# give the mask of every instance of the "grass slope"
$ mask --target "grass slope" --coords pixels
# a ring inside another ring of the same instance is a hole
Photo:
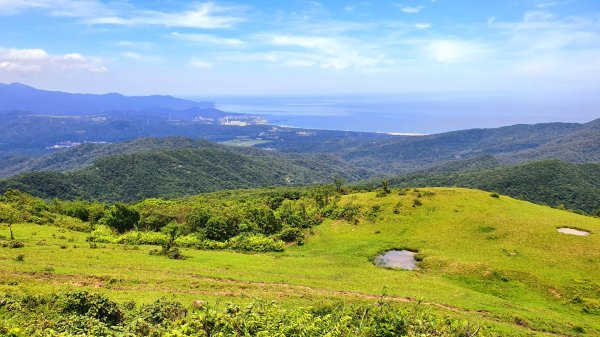
[[[435,171],[414,174],[390,179],[390,184],[396,186],[456,186],[480,189],[502,193],[513,197],[556,207],[563,204],[566,208],[594,212],[600,209],[600,164],[572,164],[556,160],[545,160],[534,162],[492,169],[481,169],[464,172],[442,173]]]
[[[291,307],[325,301],[373,302],[382,298],[404,305],[422,302],[432,311],[475,321],[483,327],[485,336],[577,335],[600,336],[600,219],[575,214],[506,197],[494,198],[487,192],[454,188],[430,188],[379,197],[374,192],[345,195],[339,200],[340,205],[351,203],[360,207],[363,215],[357,225],[331,219],[316,227],[303,246],[290,246],[283,253],[247,254],[225,251],[203,251],[184,249],[187,260],[177,261],[149,255],[150,247],[133,247],[109,245],[91,249],[85,241],[86,234],[43,225],[22,224],[14,226],[15,236],[27,245],[22,249],[0,248],[0,292],[45,293],[80,288],[103,292],[120,301],[131,300],[146,302],[162,296],[174,296],[188,303],[200,299],[219,304],[229,301],[243,303],[253,298],[272,299]],[[423,259],[420,270],[411,272],[378,268],[371,262],[378,253],[393,248],[415,248]],[[178,201],[182,208],[201,202],[217,199],[243,200],[256,194],[255,190],[217,193]],[[557,233],[556,227],[574,227],[590,231],[590,237],[580,237]],[[24,262],[14,261],[16,254],[24,254]],[[421,199],[422,206],[412,207],[415,198]]]

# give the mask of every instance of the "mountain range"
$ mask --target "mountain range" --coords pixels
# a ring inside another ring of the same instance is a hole
[[[600,173],[594,163],[600,163],[600,119],[585,123],[551,123],[509,126],[489,129],[473,129],[421,136],[400,136],[378,133],[299,129],[259,123],[220,123],[220,119],[237,118],[252,121],[255,116],[220,111],[207,102],[195,102],[164,96],[128,97],[116,94],[94,95],[43,91],[19,84],[0,85],[0,179],[0,190],[19,188],[41,197],[92,198],[129,201],[149,197],[171,197],[223,189],[323,183],[340,177],[352,182],[367,179],[388,179],[395,186],[453,185],[491,190],[537,202],[591,211],[600,206],[591,199],[599,190],[595,180],[600,181]],[[546,179],[562,182],[549,189],[537,188],[531,184],[545,184]],[[242,145],[242,147],[225,146],[217,143]],[[557,197],[558,190],[570,192]]]

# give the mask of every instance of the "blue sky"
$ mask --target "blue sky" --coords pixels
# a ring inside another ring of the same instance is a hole
[[[437,92],[551,95],[593,95],[600,90],[600,0],[481,1],[451,0],[344,1],[255,1],[199,2],[188,1],[0,0],[0,82],[20,82],[48,89],[82,92],[104,92],[115,91],[131,94],[165,93],[179,95],[276,95]]]

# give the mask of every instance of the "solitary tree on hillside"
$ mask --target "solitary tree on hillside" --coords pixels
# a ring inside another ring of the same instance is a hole
[[[9,229],[10,233],[10,240],[14,240],[14,237],[12,229],[12,225],[21,221],[23,221],[23,217],[22,217],[20,212],[11,206],[4,204],[0,204],[0,223],[4,223],[8,224]]]
[[[384,193],[386,194],[390,194],[391,192],[390,188],[389,187],[389,182],[387,180],[383,180],[382,183],[382,188]]]
[[[345,179],[339,177],[335,177],[334,180],[334,185],[337,193],[341,193],[342,192],[342,188],[345,183]]]

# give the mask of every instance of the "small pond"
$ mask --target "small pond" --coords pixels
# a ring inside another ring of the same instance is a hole
[[[375,264],[380,267],[384,267],[401,269],[408,270],[414,270],[418,269],[417,264],[415,257],[416,253],[411,251],[405,250],[391,250],[379,256],[375,259]]]
[[[564,228],[558,228],[557,231],[561,233],[566,234],[581,236],[589,236],[590,234],[590,232],[584,231],[566,227],[562,227]]]

